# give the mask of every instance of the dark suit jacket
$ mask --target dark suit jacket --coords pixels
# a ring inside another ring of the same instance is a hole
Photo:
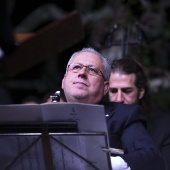
[[[105,105],[107,123],[108,127],[108,131],[109,137],[110,147],[122,149],[125,151],[125,155],[120,155],[128,164],[130,166],[131,170],[162,170],[166,169],[164,160],[155,144],[145,128],[147,123],[146,120],[145,116],[141,107],[136,105],[128,105],[117,103],[107,103],[109,104]]]
[[[148,122],[148,130],[150,134],[153,138],[156,144],[160,150],[160,151],[166,162],[167,166],[167,170],[170,170],[170,124],[170,114],[168,113],[166,113],[162,110],[158,108],[152,107],[151,112],[149,115]]]

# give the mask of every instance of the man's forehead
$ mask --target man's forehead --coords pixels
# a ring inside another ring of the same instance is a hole
[[[112,72],[111,75],[111,77],[120,79],[125,80],[136,80],[136,77],[134,73],[128,74],[123,73],[119,72]]]
[[[110,78],[110,82],[109,82],[111,86],[125,87],[136,86],[135,83],[136,79],[135,74],[124,74],[116,73],[112,73]]]
[[[99,66],[102,65],[102,61],[100,57],[95,54],[94,54],[90,52],[83,52],[79,53],[73,58],[72,63],[79,63],[87,65],[88,63],[88,65],[92,65],[97,66],[95,65]]]

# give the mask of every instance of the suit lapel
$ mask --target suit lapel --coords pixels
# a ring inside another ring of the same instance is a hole
[[[108,121],[115,113],[115,108],[116,104],[114,103],[110,103],[105,106],[105,111],[106,121]]]

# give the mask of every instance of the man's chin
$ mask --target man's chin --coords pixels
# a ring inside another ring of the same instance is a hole
[[[87,97],[87,94],[84,94],[80,93],[82,94],[77,93],[73,95],[76,99],[83,99]]]

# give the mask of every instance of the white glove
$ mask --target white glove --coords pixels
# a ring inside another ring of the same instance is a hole
[[[111,160],[112,170],[131,170],[131,169],[128,165],[121,157],[117,156],[115,157],[111,156]]]

